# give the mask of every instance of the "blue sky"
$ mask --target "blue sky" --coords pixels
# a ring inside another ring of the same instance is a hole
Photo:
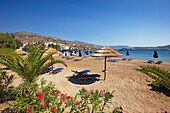
[[[170,44],[170,0],[0,0],[0,32],[16,32],[23,31],[35,33],[59,38],[72,41],[77,40],[100,45],[117,45],[140,46],[153,46],[166,45]]]

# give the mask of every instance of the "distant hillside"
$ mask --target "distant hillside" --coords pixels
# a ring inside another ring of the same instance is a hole
[[[90,49],[92,50],[97,49],[89,45],[85,45],[70,41],[63,40],[58,38],[47,36],[42,35],[33,33],[25,32],[16,32],[15,35],[15,39],[21,40],[23,42],[53,42],[67,45],[71,47],[73,47],[77,49],[83,49],[87,48],[85,49]]]
[[[85,45],[89,45],[93,47],[98,49],[102,47],[101,45],[91,44],[89,43],[76,40],[73,42]]]
[[[170,45],[165,45],[167,46],[163,46],[151,47],[135,47],[135,49],[170,49]]]

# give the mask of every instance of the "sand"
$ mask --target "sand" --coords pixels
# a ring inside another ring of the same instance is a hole
[[[166,90],[158,88],[156,88],[151,85],[152,79],[148,76],[140,72],[138,72],[132,69],[139,67],[137,66],[142,65],[155,65],[154,63],[152,64],[145,63],[147,62],[147,60],[135,59],[128,61],[111,62],[107,62],[107,76],[106,80],[103,80],[104,78],[102,70],[104,69],[104,60],[97,60],[93,57],[84,58],[82,61],[73,61],[73,59],[68,60],[65,58],[60,58],[63,56],[55,56],[55,59],[65,61],[68,66],[69,67],[65,67],[61,64],[55,64],[54,66],[55,68],[62,67],[65,69],[63,71],[56,74],[51,74],[47,73],[40,76],[38,83],[42,77],[43,78],[48,81],[48,83],[52,81],[52,82],[56,84],[56,88],[60,90],[61,92],[66,93],[73,96],[83,87],[89,89],[94,89],[110,91],[115,91],[113,94],[114,96],[112,100],[114,106],[121,106],[124,108],[124,112],[127,113],[137,113],[142,112],[140,113],[161,112],[170,111],[170,92]],[[76,70],[80,71],[84,70],[87,69],[91,70],[90,74],[94,74],[93,73],[102,75],[100,80],[99,81],[87,80],[78,81],[76,77],[73,77],[73,72],[70,71],[72,70]],[[170,70],[170,61],[165,61],[161,64],[157,64],[157,66],[163,67],[169,70]],[[18,86],[21,82],[21,78],[17,77],[14,81],[12,85],[14,86]],[[106,110],[106,112],[110,112],[108,111],[113,109],[111,108]]]

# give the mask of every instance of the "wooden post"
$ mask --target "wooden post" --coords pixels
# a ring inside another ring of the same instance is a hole
[[[104,67],[104,81],[106,78],[106,58],[105,56]]]

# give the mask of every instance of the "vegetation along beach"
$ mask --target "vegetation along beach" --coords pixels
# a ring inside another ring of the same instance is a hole
[[[170,107],[170,31],[169,33],[170,25],[170,1],[166,0],[162,1],[158,0],[136,0],[82,0],[28,0],[17,0],[13,1],[9,0],[0,0],[1,23],[0,28],[0,113],[170,113]]]

